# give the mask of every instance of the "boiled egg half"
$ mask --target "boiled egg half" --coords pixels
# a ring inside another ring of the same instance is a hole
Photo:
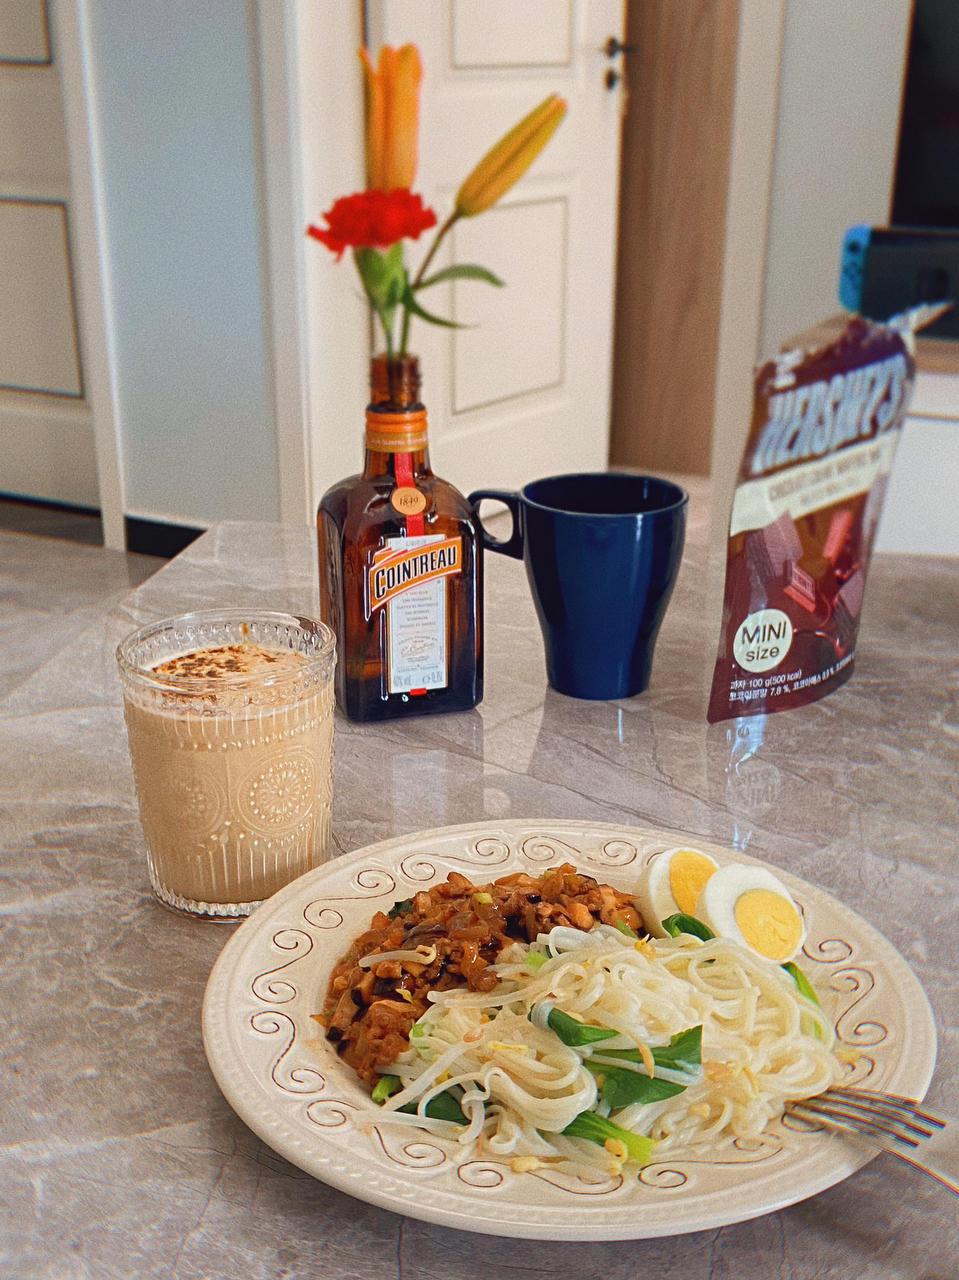
[[[652,859],[647,867],[645,879],[636,897],[636,903],[643,918],[645,928],[655,936],[667,936],[661,921],[678,912],[694,916],[704,886],[718,869],[717,861],[700,851],[688,848],[677,848],[665,851]]]
[[[790,961],[801,948],[807,934],[801,912],[786,887],[766,868],[741,865],[730,865],[717,870],[704,884],[692,913],[718,936],[736,941],[758,955],[780,964]]]

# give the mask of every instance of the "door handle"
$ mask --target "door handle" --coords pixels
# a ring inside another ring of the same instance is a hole
[[[612,60],[626,54],[635,52],[637,48],[636,44],[622,42],[612,34],[601,48],[607,59]],[[604,79],[607,91],[612,91],[620,84],[623,79],[621,72],[610,66],[606,71]]]
[[[608,39],[603,47],[603,51],[609,60],[621,54],[631,53],[636,51],[637,47],[635,43],[624,43],[619,41],[617,37],[611,35]]]

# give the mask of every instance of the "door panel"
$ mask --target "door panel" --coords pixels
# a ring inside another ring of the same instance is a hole
[[[40,65],[49,64],[51,60],[50,44],[46,10],[43,0],[5,0],[0,9],[0,49],[7,64]]]
[[[516,22],[517,14],[515,0],[452,0],[452,65],[461,70],[524,65],[530,67],[569,66],[572,52],[572,7],[568,0],[524,0],[521,23]]]
[[[71,245],[69,165],[59,72],[52,58],[47,7],[43,0],[4,0],[0,8],[0,296],[4,301],[0,313],[0,491],[82,506],[99,506],[93,417],[85,400]]]
[[[484,217],[458,225],[452,235],[454,260],[485,263],[496,262],[496,269],[509,283],[504,289],[478,289],[466,282],[454,285],[450,315],[464,327],[452,333],[452,411],[456,415],[562,386],[564,373],[563,326],[555,321],[565,312],[565,266],[568,255],[568,207],[563,195],[553,199],[517,203],[491,209]],[[498,373],[493,386],[483,372],[490,363]],[[515,299],[536,300],[536,306],[518,307]]]
[[[624,35],[622,0],[547,0],[525,5],[519,22],[516,4],[495,0],[367,0],[367,21],[370,46],[416,42],[424,61],[418,189],[443,219],[463,178],[491,145],[550,92],[559,92],[569,103],[568,117],[525,177],[492,209],[474,220],[460,222],[445,248],[447,261],[478,261],[506,281],[503,289],[462,281],[442,295],[439,287],[422,298],[428,310],[453,317],[462,328],[448,331],[414,320],[410,348],[420,355],[436,469],[463,489],[492,485],[514,486],[559,469],[604,468],[608,454],[611,346],[621,117],[620,88],[607,89],[605,41]],[[414,271],[424,250],[411,244],[407,260]]]
[[[0,198],[0,296],[5,300],[0,310],[0,389],[30,391],[73,397],[82,397],[82,389],[66,223],[66,203]]]

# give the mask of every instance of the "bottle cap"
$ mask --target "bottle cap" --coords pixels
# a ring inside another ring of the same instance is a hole
[[[428,446],[427,416],[425,409],[403,412],[380,411],[370,408],[366,416],[366,448],[374,452],[389,453],[421,451]]]

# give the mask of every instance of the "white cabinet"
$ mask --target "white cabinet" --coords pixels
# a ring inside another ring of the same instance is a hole
[[[875,546],[876,551],[959,556],[959,374],[920,371],[890,478]]]

